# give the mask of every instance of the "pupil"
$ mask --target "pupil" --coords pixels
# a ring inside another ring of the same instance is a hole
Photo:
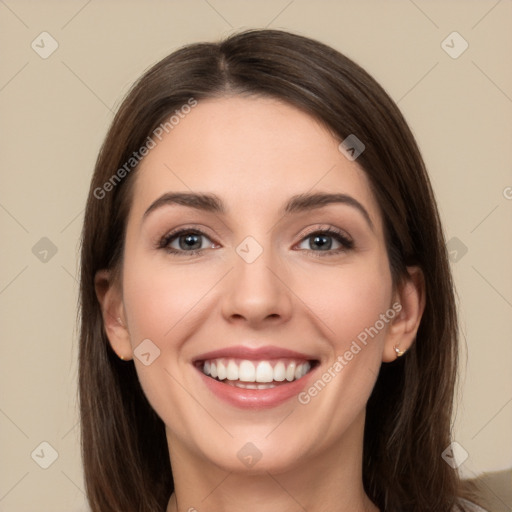
[[[193,249],[200,248],[201,242],[200,244],[200,240],[198,243],[199,236],[195,234],[190,234],[180,238],[180,247],[182,249]],[[184,243],[181,243],[183,241],[184,239]]]
[[[330,237],[317,235],[314,238],[314,244],[316,244],[322,249],[326,249],[326,250],[330,249],[332,244],[332,239],[331,241]]]

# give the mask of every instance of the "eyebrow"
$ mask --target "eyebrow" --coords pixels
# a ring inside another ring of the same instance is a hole
[[[299,212],[305,212],[324,207],[330,204],[344,204],[352,207],[359,211],[365,219],[369,226],[373,231],[373,224],[368,212],[361,203],[351,196],[346,194],[336,193],[306,193],[293,196],[288,200],[283,209],[283,214],[289,214]],[[164,194],[158,198],[148,207],[143,216],[144,219],[152,212],[166,205],[175,205],[175,204],[208,212],[220,214],[225,214],[227,210],[222,200],[214,194],[191,193],[174,192]]]

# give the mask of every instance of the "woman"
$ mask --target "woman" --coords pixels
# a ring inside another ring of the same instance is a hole
[[[234,35],[219,43],[189,45],[164,58],[141,77],[121,105],[98,157],[89,195],[82,238],[80,388],[83,458],[88,499],[94,512],[167,511],[423,511],[479,510],[464,499],[457,473],[441,456],[450,445],[451,412],[457,365],[457,324],[453,287],[442,230],[431,186],[415,141],[396,105],[364,70],[333,49],[310,39],[281,31],[255,30]]]

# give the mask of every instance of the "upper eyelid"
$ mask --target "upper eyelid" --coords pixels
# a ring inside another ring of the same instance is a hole
[[[202,235],[209,237],[216,236],[208,234],[207,229],[203,227],[197,227],[193,224],[189,224],[191,225],[186,225],[182,227],[179,227],[166,231],[164,235],[156,238],[159,240],[183,234],[189,232],[196,232]]]
[[[319,226],[312,227],[305,230],[301,230],[296,236],[301,236],[301,241],[305,237],[310,236],[313,234],[326,232],[332,235],[337,234],[342,235],[349,240],[353,242],[353,238],[345,229],[339,228],[324,224]]]
[[[207,238],[214,243],[219,243],[215,241],[215,237],[213,237],[207,233],[203,229],[192,227],[185,227],[183,228],[178,228],[175,230],[171,230],[161,237],[157,237],[157,244],[159,245],[163,242],[171,243],[170,241],[189,233],[193,233],[198,235]]]

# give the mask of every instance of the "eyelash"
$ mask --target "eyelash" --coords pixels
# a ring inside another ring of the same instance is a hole
[[[304,249],[313,256],[320,258],[339,255],[339,254],[350,251],[354,248],[354,243],[343,231],[331,227],[327,227],[322,229],[317,228],[303,235],[301,239],[301,243],[305,240],[314,236],[315,235],[326,235],[334,239],[340,243],[341,247],[337,249],[323,251],[321,250]]]
[[[327,257],[336,255],[350,250],[354,248],[354,242],[346,236],[343,232],[331,227],[323,229],[317,229],[303,235],[301,242],[315,235],[326,235],[333,238],[343,246],[339,249],[322,251],[317,251],[309,249],[303,249],[317,257]],[[173,240],[184,234],[191,234],[203,236],[209,239],[208,235],[196,228],[183,228],[176,231],[169,233],[162,237],[158,243],[157,248],[166,250],[169,253],[178,256],[186,256],[197,255],[207,249],[197,249],[188,251],[172,249],[168,246]]]

